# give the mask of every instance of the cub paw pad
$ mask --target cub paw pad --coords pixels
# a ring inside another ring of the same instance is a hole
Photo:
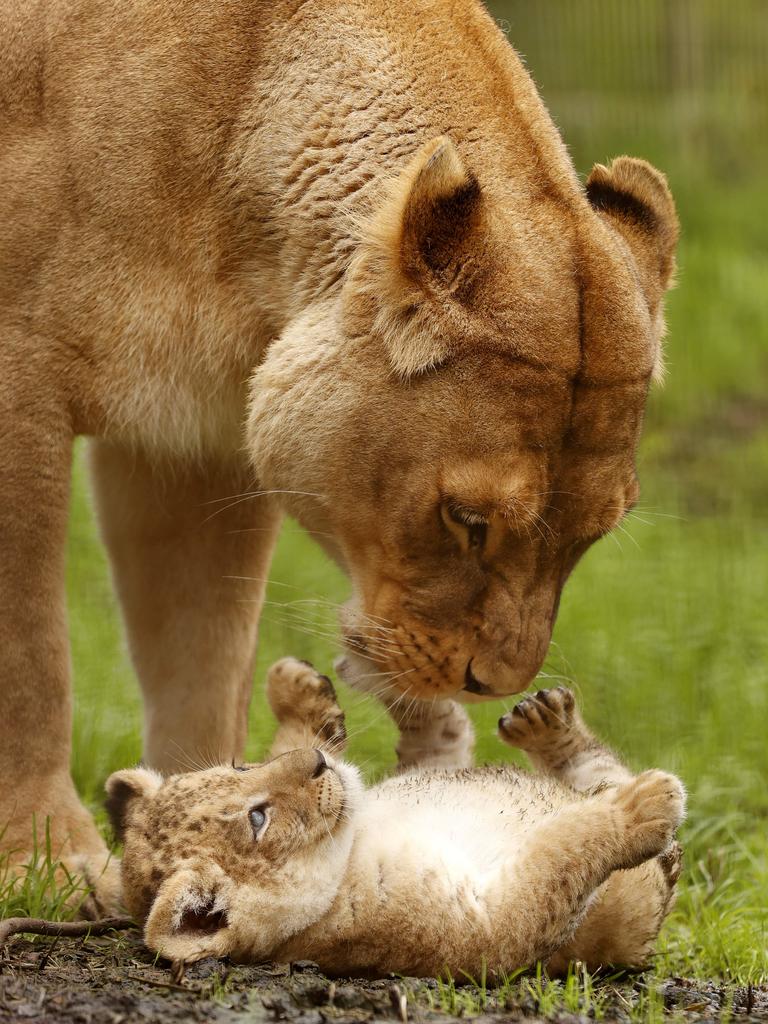
[[[267,677],[267,696],[273,712],[279,722],[291,721],[302,723],[308,731],[327,744],[343,744],[346,738],[344,714],[338,703],[334,688],[329,678],[317,672],[310,663],[291,657],[286,657],[275,663],[269,670]]]
[[[542,690],[520,702],[499,720],[498,726],[500,737],[509,744],[524,749],[535,747],[543,743],[549,743],[555,736],[571,729],[574,723],[575,701],[573,693],[567,688],[560,686],[555,688]]]
[[[616,806],[623,816],[629,837],[637,849],[638,856],[642,859],[661,854],[670,846],[676,830],[682,822],[685,814],[685,791],[680,781],[673,775],[657,770],[651,770],[643,773],[618,789],[613,797]]]

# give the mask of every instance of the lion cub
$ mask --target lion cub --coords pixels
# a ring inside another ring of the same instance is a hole
[[[423,771],[394,777],[366,790],[355,767],[336,759],[345,744],[343,718],[330,682],[303,662],[285,658],[270,669],[268,696],[280,724],[269,762],[221,767],[166,778],[141,768],[115,773],[107,782],[108,806],[117,835],[124,840],[123,878],[125,901],[136,919],[144,923],[146,944],[173,961],[226,955],[242,961],[313,959],[327,974],[409,974],[414,975],[509,970],[544,959],[553,972],[578,958],[592,967],[605,964],[639,965],[646,962],[670,905],[679,871],[679,848],[672,838],[684,814],[684,791],[676,777],[656,770],[634,777],[587,730],[567,689],[544,690],[522,701],[498,723],[501,739],[528,752],[537,775],[506,765],[455,771]]]

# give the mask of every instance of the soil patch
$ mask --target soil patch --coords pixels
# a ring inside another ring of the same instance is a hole
[[[450,1020],[453,1014],[446,1012],[446,993],[433,980],[399,979],[372,981],[326,979],[312,963],[242,967],[207,959],[189,967],[181,980],[174,980],[167,964],[158,961],[142,945],[136,933],[83,939],[13,939],[4,947],[0,964],[0,1021],[56,1022],[60,1024],[168,1024],[172,1022],[292,1022],[296,1024],[341,1024],[374,1021],[426,1022]],[[718,984],[671,979],[659,986],[658,979],[652,983],[666,1009],[690,1020],[743,1020],[768,1021],[768,988],[726,987]],[[489,990],[482,1006],[475,990],[455,991],[454,1013],[475,1021],[536,1021],[544,1019],[537,999],[521,982],[504,991]],[[602,1020],[629,1022],[649,993],[643,978],[631,978],[623,982],[606,981]],[[588,1015],[557,1010],[552,1018],[560,1024],[589,1020]]]

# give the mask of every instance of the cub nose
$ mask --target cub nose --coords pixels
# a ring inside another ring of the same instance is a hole
[[[315,751],[317,759],[315,767],[312,773],[311,778],[315,779],[321,776],[325,770],[329,767],[326,758],[321,750],[317,750]]]

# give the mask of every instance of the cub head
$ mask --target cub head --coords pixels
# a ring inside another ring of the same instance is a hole
[[[216,768],[164,778],[141,768],[114,773],[107,781],[107,807],[117,838],[123,841],[122,879],[125,904],[136,921],[144,925],[146,945],[170,959],[191,961],[209,956],[230,956],[236,959],[264,959],[286,939],[314,922],[330,906],[344,872],[352,838],[352,820],[362,791],[356,771],[316,750],[294,750],[262,765]]]
[[[349,653],[345,663],[347,680],[425,699],[452,696],[470,700],[519,692],[531,682],[545,658],[563,584],[586,549],[618,524],[638,498],[635,457],[649,383],[661,367],[662,299],[673,273],[678,221],[664,177],[643,161],[624,158],[594,169],[584,190],[558,188],[548,179],[538,188],[514,192],[500,174],[465,165],[452,143],[443,137],[427,144],[385,190],[360,232],[360,244],[339,293],[312,306],[276,340],[253,378],[247,443],[262,487],[281,492],[286,509],[312,531],[349,574],[354,594],[341,623]]]

